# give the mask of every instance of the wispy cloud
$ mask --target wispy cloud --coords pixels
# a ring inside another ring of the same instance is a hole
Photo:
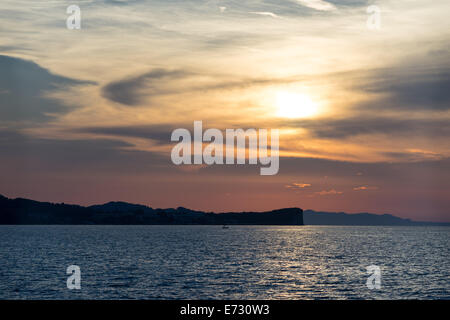
[[[264,16],[268,16],[274,18],[281,18],[278,15],[271,12],[248,12],[251,14],[259,15]]]
[[[368,103],[365,107],[380,109],[419,110],[445,111],[450,109],[450,92],[446,89],[450,87],[450,66],[444,66],[436,67],[427,65],[418,67],[410,64],[379,69],[367,73],[366,79],[360,82],[355,88],[362,91],[367,94],[375,94],[384,96],[372,103]]]
[[[344,193],[342,191],[338,191],[334,189],[330,189],[332,190],[324,190],[317,192],[314,193],[314,195],[324,196],[331,195],[340,195]]]
[[[143,103],[149,97],[161,95],[180,94],[188,92],[203,92],[217,90],[243,89],[251,87],[266,86],[296,82],[298,79],[289,77],[283,78],[239,78],[235,77],[231,78],[220,74],[211,74],[194,71],[180,69],[176,70],[157,68],[140,75],[132,76],[110,82],[102,88],[102,96],[110,100],[124,105],[133,106],[137,106]]]
[[[382,117],[369,114],[370,115],[361,115],[350,117],[343,119],[332,119],[308,120],[298,121],[299,126],[306,128],[316,137],[331,139],[342,139],[355,136],[377,134],[386,134],[407,135],[411,135],[425,137],[450,137],[450,122],[446,119],[425,118],[419,119],[396,118]]]
[[[156,92],[161,93],[162,89],[160,86],[161,82],[168,80],[166,79],[174,80],[186,77],[189,73],[179,70],[174,70],[156,69],[141,75],[112,82],[103,87],[102,92],[103,96],[109,100],[130,106],[134,106],[140,104],[145,96],[151,95]]]
[[[309,187],[311,187],[311,184],[307,183],[292,183],[290,184],[285,186],[285,188],[292,189],[301,189]]]
[[[336,10],[336,8],[334,4],[321,0],[295,0],[299,3],[304,6],[317,10],[323,11],[327,11]]]
[[[90,127],[82,127],[70,130],[75,133],[93,134],[91,135],[107,136],[125,138],[136,138],[152,140],[154,142],[158,144],[170,144],[169,138],[172,131],[176,129],[176,125],[169,126],[160,124],[160,125],[132,126],[122,126],[108,127],[104,126]]]
[[[442,154],[436,152],[424,150],[416,149],[408,149],[404,151],[401,151],[385,152],[385,154],[395,159],[398,159],[404,161],[420,162],[423,161],[436,161],[444,158],[446,157]],[[447,136],[449,135],[445,136],[443,137],[449,137]],[[437,138],[436,136],[435,139]]]
[[[353,188],[354,191],[358,191],[371,190],[376,190],[379,188],[375,186],[361,186]]]

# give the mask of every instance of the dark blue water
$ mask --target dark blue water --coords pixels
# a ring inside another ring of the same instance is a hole
[[[358,227],[294,226],[290,227],[266,226],[231,226],[229,230],[217,226],[0,226],[0,299],[237,299],[315,299],[320,298],[343,299],[403,299],[407,298],[450,299],[450,268],[449,249],[450,227]],[[78,265],[81,269],[81,290],[68,290],[66,268],[70,265]],[[368,277],[366,269],[371,264],[381,268],[381,288],[370,290],[365,283]]]

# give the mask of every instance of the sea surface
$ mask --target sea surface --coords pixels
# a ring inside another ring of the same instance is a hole
[[[450,264],[449,251],[450,227],[272,226],[230,226],[228,230],[218,226],[0,226],[0,299],[450,299]],[[71,265],[78,265],[81,271],[81,289],[68,290],[66,268]],[[379,266],[381,273],[380,288],[369,289],[366,282],[369,276],[365,268],[371,265]]]

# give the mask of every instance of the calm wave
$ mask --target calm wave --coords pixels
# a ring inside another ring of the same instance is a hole
[[[231,226],[228,230],[218,226],[0,226],[0,299],[7,299],[323,299],[450,299],[450,268],[449,249],[450,227],[345,227],[323,226]],[[78,265],[81,269],[81,290],[68,290],[66,268],[70,265]],[[381,267],[381,289],[368,290],[366,283],[368,276],[366,269],[370,264]]]

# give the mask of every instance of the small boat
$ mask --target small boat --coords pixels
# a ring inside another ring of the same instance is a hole
[[[222,229],[228,229],[230,228],[226,225],[224,225],[223,224]]]

